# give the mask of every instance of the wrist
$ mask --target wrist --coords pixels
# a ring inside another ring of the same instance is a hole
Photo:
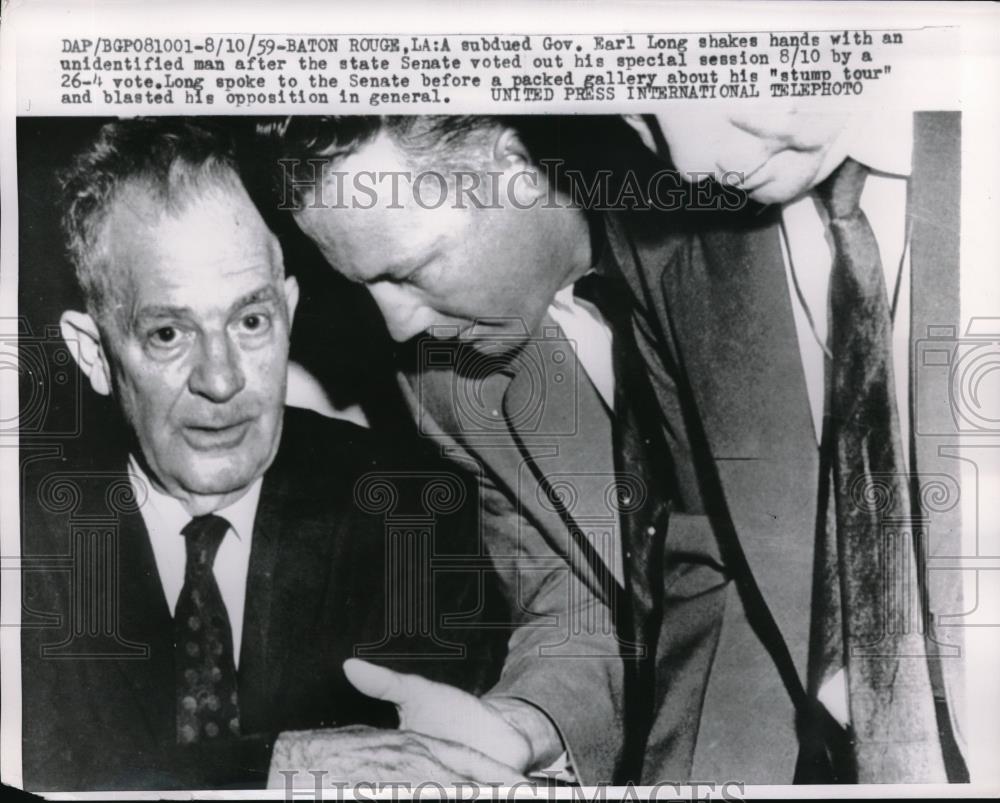
[[[508,726],[523,738],[528,748],[529,757],[526,766],[517,768],[525,773],[537,771],[551,765],[564,751],[563,741],[556,726],[543,710],[529,702],[514,697],[486,696],[481,701],[504,720]]]

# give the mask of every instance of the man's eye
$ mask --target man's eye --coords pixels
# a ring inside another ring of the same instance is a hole
[[[270,324],[270,320],[268,316],[262,313],[256,312],[244,314],[241,319],[241,325],[244,330],[248,332],[255,333],[266,331]]]
[[[155,345],[165,346],[170,345],[176,342],[179,336],[176,328],[169,326],[158,328],[152,333],[151,338]]]

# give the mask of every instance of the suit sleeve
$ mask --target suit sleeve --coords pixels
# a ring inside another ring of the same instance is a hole
[[[402,379],[404,395],[419,418],[421,431],[432,436],[447,454],[466,468],[475,463],[480,484],[483,536],[512,614],[513,629],[500,679],[487,695],[517,698],[542,709],[559,731],[578,780],[585,785],[611,781],[624,740],[623,701],[623,668],[608,609],[552,548],[541,533],[520,511],[508,488],[499,486],[468,451],[438,425],[426,408],[418,407],[410,383]]]
[[[557,727],[579,782],[588,785],[611,781],[624,738],[623,710],[623,668],[610,620],[610,611],[551,549],[540,534],[495,486],[483,489],[485,538],[507,596],[515,627],[508,646],[508,653],[500,679],[488,695],[511,697],[525,701],[542,710]]]

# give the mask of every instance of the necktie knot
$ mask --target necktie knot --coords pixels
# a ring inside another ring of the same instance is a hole
[[[600,274],[594,270],[577,279],[573,286],[573,293],[576,298],[588,302],[594,306],[614,329],[621,323],[623,314],[627,317],[630,313],[624,287],[620,281]]]
[[[849,218],[859,211],[861,194],[870,171],[868,167],[848,157],[829,177],[815,188],[815,193],[825,208],[832,222]]]
[[[196,571],[211,571],[217,553],[223,539],[230,526],[229,522],[225,518],[212,514],[194,517],[181,531],[186,540],[187,566]]]

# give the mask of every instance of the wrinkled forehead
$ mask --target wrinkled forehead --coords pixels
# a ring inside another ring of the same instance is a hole
[[[102,232],[105,268],[110,274],[117,310],[126,312],[160,294],[202,302],[223,304],[230,295],[246,291],[248,285],[279,285],[284,274],[280,245],[239,183],[215,182],[192,186],[184,200],[175,198],[166,203],[163,196],[140,180],[121,189],[111,207]]]
[[[274,268],[280,271],[282,267],[277,242],[236,176],[229,179],[206,178],[165,190],[140,178],[129,181],[120,188],[108,212],[102,234],[108,256],[135,263],[133,251],[145,252],[151,250],[173,252],[176,257],[232,254],[259,255],[274,263]]]

